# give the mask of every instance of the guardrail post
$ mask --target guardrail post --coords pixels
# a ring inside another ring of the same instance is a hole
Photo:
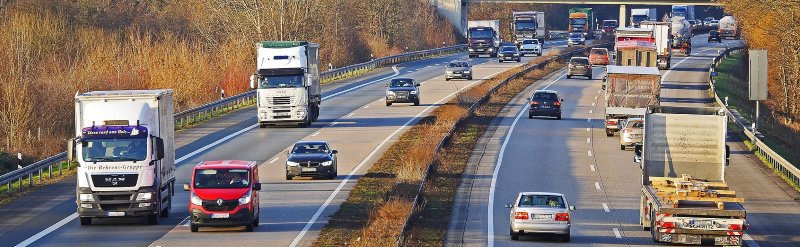
[[[32,187],[33,183],[32,177],[32,173],[29,173],[28,176],[29,183],[29,187]]]
[[[48,173],[49,179],[52,179],[52,165],[48,166]]]

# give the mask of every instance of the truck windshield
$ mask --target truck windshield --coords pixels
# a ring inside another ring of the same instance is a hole
[[[686,14],[685,9],[673,9],[672,13],[673,17],[686,17]]]
[[[194,180],[193,179],[194,188],[210,189],[243,188],[249,188],[250,182],[249,170],[245,169],[200,169],[195,171]]]
[[[104,162],[127,161],[143,161],[147,156],[147,143],[145,138],[110,138],[108,139],[96,139],[84,140],[82,148],[82,156],[84,161],[89,162]]]
[[[515,25],[515,30],[535,30],[536,28],[536,23],[534,22],[530,22],[530,21],[528,22],[516,22]]]
[[[470,33],[470,38],[477,39],[489,39],[493,38],[493,31],[491,30],[485,29],[483,30],[471,30]]]
[[[606,27],[615,27],[616,25],[616,23],[614,22],[603,22],[603,26]]]
[[[258,89],[279,88],[290,88],[303,87],[303,75],[285,75],[283,76],[266,76],[258,78]]]
[[[570,25],[586,25],[587,21],[587,19],[585,18],[573,18],[571,19],[570,20]]]
[[[647,18],[649,17],[645,16],[631,16],[632,20],[634,23],[638,23],[642,21],[646,21],[648,20]]]

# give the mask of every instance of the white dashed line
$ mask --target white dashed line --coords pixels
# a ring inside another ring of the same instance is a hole
[[[362,108],[369,108],[369,105],[367,105]]]
[[[310,136],[316,136],[321,133],[319,132],[316,132]]]
[[[756,241],[755,241],[746,233],[744,233],[742,237],[742,240],[746,242],[750,247],[760,247],[760,245],[758,245]]]
[[[589,110],[589,113],[592,114],[593,112],[593,110]]]
[[[599,182],[595,182],[595,186],[597,190],[601,190],[600,183]]]
[[[592,103],[592,106],[596,106],[596,103]]]
[[[591,139],[589,138],[587,138],[587,143],[591,143]]]
[[[277,161],[279,158],[280,157],[276,157],[270,161],[269,162],[269,163],[273,163]]]
[[[618,238],[622,238],[621,236],[618,228],[613,228],[614,233],[617,239]]]
[[[594,99],[597,100],[598,98],[596,95]]]
[[[330,124],[330,126],[334,126],[338,124],[340,122],[334,122]]]
[[[591,172],[592,171],[596,171],[596,169],[594,165],[590,165]]]
[[[587,122],[591,122],[591,118],[587,118]]]
[[[354,113],[351,113],[347,115],[349,117],[354,115]]]
[[[598,90],[598,94],[602,92],[602,90]]]
[[[591,129],[589,128],[585,129],[588,131],[586,132],[590,132]]]
[[[588,156],[592,156],[592,152],[590,149],[588,152]]]
[[[384,98],[382,98],[378,100],[379,102],[384,101]]]
[[[605,212],[610,212],[610,210],[607,204],[606,203],[602,203],[602,207],[603,206]]]

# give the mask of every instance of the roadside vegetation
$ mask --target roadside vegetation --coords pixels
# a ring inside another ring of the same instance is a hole
[[[0,98],[0,153],[23,153],[23,166],[64,151],[66,139],[74,135],[74,93],[102,90],[171,88],[175,90],[175,113],[219,99],[222,89],[228,97],[249,90],[248,76],[255,70],[255,42],[265,40],[306,40],[321,44],[321,63],[341,67],[379,57],[403,53],[407,47],[410,52],[460,43],[454,27],[423,0],[406,1],[402,0],[363,1],[356,0],[238,1],[223,0],[141,1],[128,0],[114,1],[87,0],[67,1],[41,0],[21,1],[0,0]]]

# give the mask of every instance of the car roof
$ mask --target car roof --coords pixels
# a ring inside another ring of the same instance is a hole
[[[222,168],[229,169],[233,168],[244,169],[249,169],[257,165],[255,161],[231,160],[219,160],[215,161],[205,161],[201,162],[195,166],[195,169],[218,169]]]
[[[564,196],[564,195],[560,193],[548,192],[520,192],[519,195],[545,195],[560,196]]]
[[[557,91],[553,90],[535,90],[534,93],[553,93],[557,94]]]
[[[325,141],[299,141],[294,144],[296,145],[314,145],[325,144],[329,144]]]
[[[608,49],[606,48],[592,48],[592,50],[603,50],[608,51]]]
[[[587,59],[587,60],[590,58],[586,57],[571,57],[571,59]]]
[[[468,63],[468,61],[464,60],[454,60],[449,63],[460,63],[465,62],[463,63]]]
[[[414,78],[410,77],[395,77],[397,78],[393,78],[392,81],[399,80],[414,80]]]

